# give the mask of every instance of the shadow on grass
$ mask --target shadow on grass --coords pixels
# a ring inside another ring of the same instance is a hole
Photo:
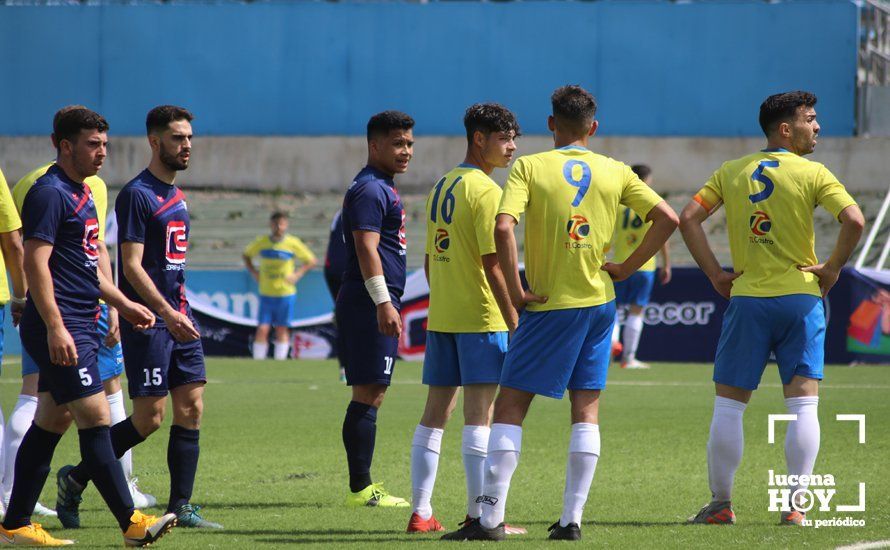
[[[396,530],[373,530],[351,529],[295,529],[283,528],[276,530],[267,529],[247,530],[231,530],[215,531],[214,534],[231,535],[244,535],[248,536],[255,535],[300,536],[348,536],[371,535],[394,535],[400,532]]]
[[[582,527],[595,528],[598,526],[607,527],[619,527],[623,526],[644,527],[673,527],[686,525],[685,521],[607,521],[594,520],[584,522]],[[548,527],[554,523],[551,521],[542,521],[538,520],[528,521],[521,521],[517,520],[514,525],[521,526],[539,525]]]
[[[253,508],[262,509],[287,508],[326,508],[330,506],[329,504],[317,502],[296,502],[291,501],[287,502],[237,502],[217,503],[209,502],[201,503],[202,511],[211,514],[213,509],[249,509]]]

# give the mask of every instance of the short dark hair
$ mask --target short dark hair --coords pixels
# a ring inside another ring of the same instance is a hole
[[[558,125],[568,130],[580,133],[587,130],[595,115],[597,106],[594,96],[578,85],[566,85],[555,90],[551,97],[553,115]]]
[[[72,105],[61,108],[55,115],[53,122],[53,136],[57,151],[61,140],[73,141],[77,137],[81,130],[97,130],[100,132],[108,132],[109,125],[104,117],[97,113],[81,105]]]
[[[797,114],[798,107],[813,107],[817,102],[817,98],[813,93],[797,90],[799,91],[786,92],[769,96],[760,106],[759,123],[765,135],[768,136],[777,129],[780,123],[793,120]]]
[[[148,134],[166,129],[170,123],[175,121],[184,120],[191,122],[194,118],[193,114],[185,108],[172,105],[162,105],[154,108],[149,111],[146,118],[146,129]]]
[[[376,114],[371,117],[367,124],[367,138],[369,141],[375,137],[388,134],[392,130],[409,130],[413,128],[415,124],[414,119],[405,113],[393,110],[388,110]]]
[[[648,165],[642,164],[636,164],[631,167],[632,171],[636,174],[639,179],[644,181],[652,174],[652,169]]]
[[[289,219],[289,215],[285,212],[281,211],[276,211],[271,214],[270,218],[270,222],[272,222],[276,221],[280,219]]]
[[[497,103],[478,103],[472,105],[465,111],[464,122],[468,142],[472,142],[474,132],[479,131],[486,135],[497,132],[514,132],[514,137],[520,137],[521,130],[514,114],[507,108]]]

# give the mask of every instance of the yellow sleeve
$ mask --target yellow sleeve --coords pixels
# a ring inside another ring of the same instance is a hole
[[[528,185],[530,177],[530,167],[524,158],[518,158],[514,164],[511,170],[503,191],[497,214],[509,214],[519,221],[522,213],[524,212],[529,201],[529,189]]]
[[[719,208],[723,202],[723,198],[720,174],[721,170],[717,170],[701,189],[694,195],[693,200],[698,203],[710,213]]]
[[[494,236],[495,221],[502,194],[501,190],[496,185],[492,185],[482,191],[478,197],[474,209],[474,226],[480,255],[492,254],[496,252]]]
[[[261,236],[254,239],[244,250],[243,255],[252,258],[258,255],[262,249],[265,239],[263,236]]]
[[[305,264],[316,261],[316,258],[309,248],[304,244],[302,240],[296,237],[291,237],[290,244],[291,249],[302,264]]]
[[[652,208],[664,200],[647,185],[633,172],[631,168],[625,165],[624,168],[624,184],[620,203],[630,208],[644,220]]]
[[[11,193],[2,171],[0,171],[0,233],[6,233],[20,229],[22,225],[19,215],[15,207]]]
[[[12,190],[13,199],[15,207],[18,213],[21,214],[23,203],[28,191],[29,191],[31,186],[26,182],[27,176],[15,184]]]
[[[107,198],[107,188],[104,182],[101,178],[94,176],[89,183],[95,206],[97,213],[97,218],[99,226],[98,235],[98,240],[105,242],[105,231],[108,199]]]
[[[816,203],[824,208],[837,218],[844,209],[856,203],[836,177],[825,167],[821,165],[816,180]]]

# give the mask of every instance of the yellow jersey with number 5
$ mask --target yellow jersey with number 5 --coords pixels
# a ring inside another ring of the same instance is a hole
[[[496,213],[501,196],[501,188],[479,168],[469,164],[461,164],[444,175],[431,190],[426,205],[427,228],[426,247],[429,263],[430,298],[427,327],[431,331],[454,333],[473,333],[506,331],[507,327],[484,273],[481,256],[496,253],[494,235]]]
[[[800,271],[798,267],[818,264],[815,252],[814,209],[820,205],[836,218],[846,207],[857,204],[833,174],[822,165],[783,149],[761,151],[726,163],[717,170],[693,199],[710,212],[725,204],[730,248],[734,272],[744,272],[732,285],[731,296],[774,297],[795,294],[821,295],[817,276]]]
[[[546,304],[528,304],[529,311],[544,311],[595,306],[614,300],[614,287],[608,274],[600,269],[605,261],[605,251],[612,238],[620,205],[628,206],[645,218],[653,207],[662,201],[661,197],[639,179],[629,166],[581,147],[570,146],[519,158],[514,164],[505,187],[498,213],[511,215],[518,221],[525,212],[525,257],[526,276],[532,292],[549,298]]]

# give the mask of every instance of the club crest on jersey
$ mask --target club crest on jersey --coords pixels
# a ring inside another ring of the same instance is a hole
[[[91,218],[86,220],[85,220],[83,241],[82,242],[83,249],[88,261],[93,262],[98,261],[99,257],[98,245],[99,225],[97,218]]]
[[[436,233],[434,244],[435,248],[437,252],[442,253],[449,249],[450,243],[450,238],[447,230],[443,229],[438,229]]]
[[[407,216],[404,209],[402,209],[401,214],[401,225],[398,234],[399,242],[401,250],[399,252],[400,255],[405,255],[407,248],[406,226],[405,224]]]
[[[186,230],[186,225],[184,221],[175,220],[168,222],[166,232],[166,258],[169,264],[178,265],[184,264],[185,262],[188,245]]]

